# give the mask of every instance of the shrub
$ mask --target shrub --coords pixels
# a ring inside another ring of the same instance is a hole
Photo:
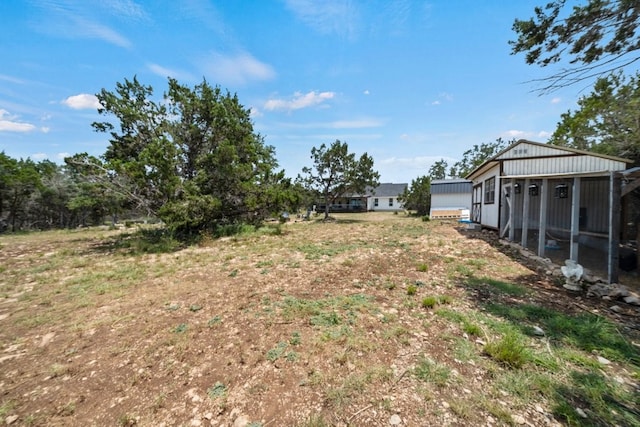
[[[412,284],[407,287],[407,294],[411,296],[411,295],[415,295],[417,291],[417,286]]]

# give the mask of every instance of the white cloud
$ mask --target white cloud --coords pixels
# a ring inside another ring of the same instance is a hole
[[[365,95],[370,95],[370,91],[368,90],[366,90],[362,93]]]
[[[287,7],[292,11],[295,16],[307,25],[322,34],[336,34],[343,37],[354,38],[356,35],[358,27],[359,15],[355,3],[350,0],[325,0],[321,1],[307,0],[286,0]]]
[[[8,111],[0,108],[0,131],[15,132],[30,132],[36,129],[34,125],[29,123],[16,121],[17,117],[10,115]]]
[[[71,155],[71,154],[66,152],[56,153],[56,157],[59,161],[63,161],[66,157],[70,157]]]
[[[101,106],[96,96],[91,94],[79,94],[77,95],[71,96],[62,101],[62,104],[66,105],[71,108],[76,110],[85,109],[97,109],[101,107]]]
[[[313,122],[293,123],[278,123],[278,128],[299,129],[357,129],[381,127],[385,124],[385,120],[374,118],[358,118],[360,119],[348,120],[344,120],[325,122]]]
[[[450,94],[445,92],[441,92],[436,99],[431,102],[431,105],[440,105],[444,102],[452,102],[454,99],[453,95]]]
[[[140,6],[130,0],[105,0],[96,5],[91,2],[80,2],[69,0],[51,0],[47,1],[34,2],[44,12],[40,20],[36,20],[33,24],[37,30],[57,37],[98,39],[125,48],[129,48],[133,45],[128,39],[113,29],[99,22],[107,15],[112,15],[121,18],[140,18],[144,16],[144,12]]]
[[[379,127],[383,125],[382,121],[375,119],[360,119],[358,120],[344,120],[331,122],[328,127],[336,129],[345,129],[366,128]]]
[[[253,118],[262,117],[263,115],[263,114],[258,108],[254,107],[250,107],[250,116]]]
[[[509,139],[514,139],[512,138],[518,139],[527,138],[527,136],[531,136],[532,134],[533,133],[519,130],[509,130],[507,131],[502,133],[501,137],[505,137]]]
[[[76,17],[74,20],[76,25],[75,30],[79,36],[99,39],[123,48],[130,48],[132,44],[129,40],[112,29],[97,22],[90,21]]]
[[[147,15],[143,8],[135,2],[130,0],[103,0],[100,5],[104,7],[114,14],[121,17],[126,18],[137,20],[143,20],[147,19]]]
[[[298,92],[294,93],[293,98],[288,100],[282,99],[273,99],[269,100],[265,103],[264,108],[269,111],[281,110],[290,111],[296,110],[318,105],[323,103],[326,101],[334,98],[335,94],[334,92],[320,92],[312,91],[305,94]]]
[[[183,71],[167,68],[155,63],[150,63],[146,65],[152,73],[164,78],[171,77],[183,81],[187,80],[190,81],[194,80],[194,78],[190,73]]]
[[[49,133],[50,129],[49,127],[44,126],[40,128],[40,131],[43,133]]]
[[[45,153],[36,153],[29,156],[31,158],[34,160],[40,161],[48,158],[48,155]]]
[[[204,61],[204,71],[212,80],[224,85],[243,85],[255,81],[261,81],[273,79],[277,75],[272,67],[258,60],[248,53],[241,53],[233,55],[224,55],[217,53],[212,53],[211,56]]]
[[[0,80],[1,80],[16,84],[24,84],[27,83],[23,80],[12,76],[0,74]]]
[[[551,137],[552,133],[547,131],[541,131],[537,134],[538,138],[542,139],[547,140]]]
[[[561,102],[561,98],[559,97],[554,97],[550,102],[553,104],[557,104]]]

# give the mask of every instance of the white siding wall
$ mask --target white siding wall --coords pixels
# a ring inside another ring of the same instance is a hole
[[[460,208],[471,209],[471,193],[467,193],[463,194],[431,194],[431,209],[444,208]]]
[[[500,200],[500,186],[499,165],[497,165],[473,180],[474,185],[480,183],[483,185],[482,192],[483,202],[482,200],[481,221],[483,226],[498,228],[498,224]],[[491,204],[484,204],[485,190],[484,185],[486,180],[491,178],[496,177],[495,184],[495,202]]]
[[[382,197],[370,196],[368,199],[367,210],[372,211],[403,211],[404,209],[401,203],[397,197],[390,197],[386,196]],[[389,206],[389,198],[393,199],[393,207]],[[378,200],[378,206],[375,206],[375,201],[376,197]]]

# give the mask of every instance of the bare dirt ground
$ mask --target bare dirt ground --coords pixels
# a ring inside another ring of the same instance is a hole
[[[546,393],[527,392],[524,376],[546,372],[539,364],[518,372],[488,357],[483,348],[496,334],[494,324],[505,321],[486,311],[488,302],[537,305],[572,314],[596,313],[608,319],[633,343],[637,339],[638,311],[626,306],[622,314],[611,313],[604,301],[575,297],[481,233],[462,231],[452,223],[422,221],[402,215],[371,213],[357,216],[341,215],[336,222],[291,222],[274,231],[208,241],[200,245],[161,252],[136,246],[130,231],[83,230],[0,237],[0,421],[10,425],[83,426],[322,426],[563,425]],[[602,369],[622,386],[637,394],[637,371],[615,361]],[[529,291],[500,293],[482,284],[488,278],[514,284]],[[558,350],[550,348],[548,340],[531,338],[530,348],[561,361]],[[422,303],[431,296],[438,302],[434,307]],[[521,393],[511,386],[519,380],[524,385]],[[472,323],[478,326],[475,334],[464,326]]]

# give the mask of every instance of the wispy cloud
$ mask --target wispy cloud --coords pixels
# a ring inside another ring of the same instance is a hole
[[[35,23],[36,30],[55,37],[97,39],[124,48],[130,48],[132,45],[131,41],[111,27],[101,22],[110,17],[132,19],[141,19],[146,16],[141,6],[130,0],[105,0],[96,7],[87,3],[68,0],[49,0],[34,2],[34,5],[42,9],[44,13],[43,18]]]
[[[0,108],[0,131],[24,133],[25,132],[30,132],[36,129],[34,125],[29,123],[17,121],[18,117],[13,115],[10,115],[8,111]]]
[[[148,16],[143,7],[135,2],[130,0],[102,0],[101,5],[113,14],[124,18],[136,20],[147,20]]]
[[[82,109],[97,109],[101,107],[101,106],[96,96],[91,94],[79,94],[77,95],[71,96],[62,101],[62,105],[63,104],[73,109],[79,110]]]
[[[202,61],[203,72],[214,81],[224,85],[244,85],[256,81],[270,80],[277,75],[271,66],[258,60],[248,53],[240,53],[232,55],[225,55],[214,52]]]
[[[556,97],[552,98],[550,102],[553,104],[557,104],[561,102],[563,100],[559,97]]]
[[[454,98],[454,96],[453,95],[446,92],[441,92],[435,100],[431,101],[431,105],[440,105],[444,102],[453,102]]]
[[[15,84],[25,84],[26,82],[22,79],[15,77],[7,75],[0,74],[0,80]]]
[[[128,39],[109,27],[94,21],[87,20],[79,17],[73,17],[75,36],[82,38],[90,38],[97,39],[125,48],[129,48],[133,45]]]
[[[289,111],[297,110],[322,104],[326,101],[334,98],[335,93],[330,91],[322,92],[311,91],[305,94],[296,91],[291,99],[269,99],[264,105],[264,109],[270,111],[282,110]]]
[[[541,140],[547,141],[552,135],[552,133],[547,131],[542,131],[538,132],[537,137]]]
[[[324,34],[335,34],[344,37],[353,38],[357,35],[357,31],[359,18],[359,12],[353,1],[349,0],[326,0],[322,1],[306,0],[286,0],[286,5],[296,17],[319,33]]]
[[[281,128],[294,129],[361,129],[382,127],[386,122],[385,120],[376,118],[359,118],[357,119],[322,122],[284,123],[281,122],[276,125]]]
[[[154,63],[150,63],[146,65],[150,71],[159,76],[164,78],[171,77],[183,81],[194,81],[194,76],[188,72],[180,70],[170,69]]]

